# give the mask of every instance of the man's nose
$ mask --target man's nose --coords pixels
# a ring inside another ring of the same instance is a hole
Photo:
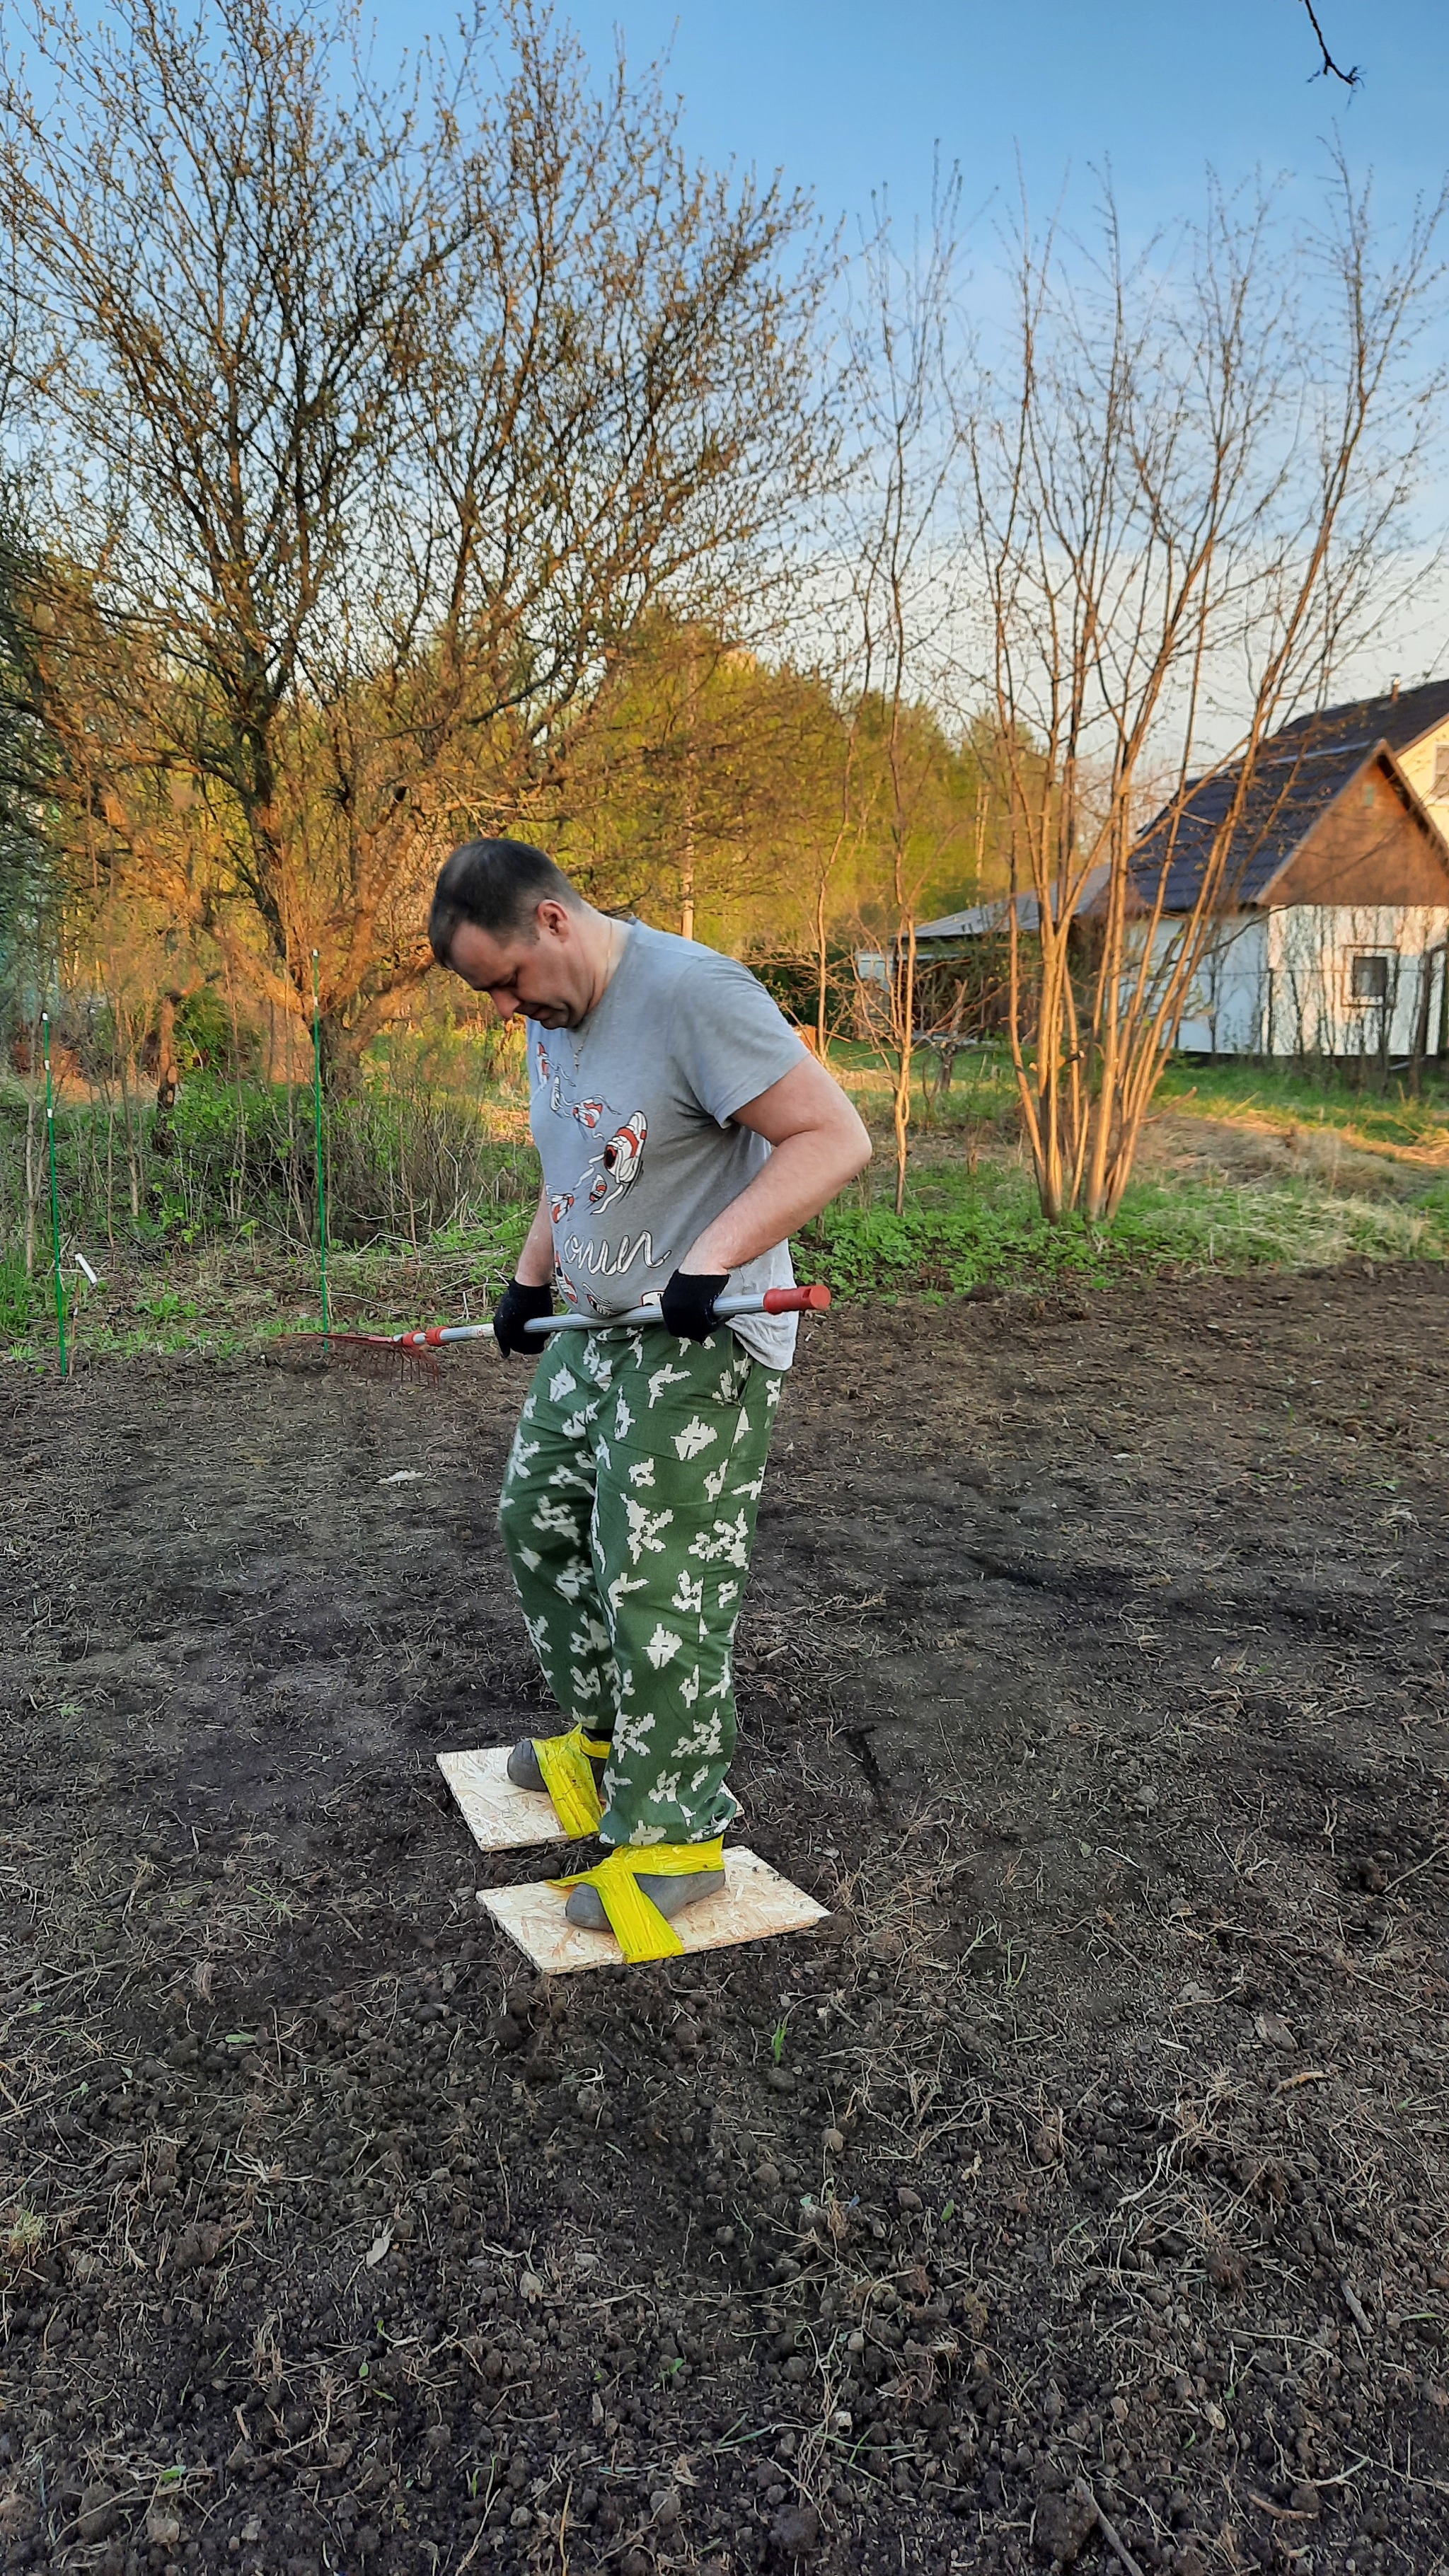
[[[495,992],[492,997],[500,1018],[506,1022],[522,1007],[517,995],[504,996]]]

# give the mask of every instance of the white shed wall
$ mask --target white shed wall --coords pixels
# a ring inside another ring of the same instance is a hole
[[[1177,1042],[1182,1049],[1226,1055],[1408,1055],[1413,1052],[1424,1009],[1426,975],[1428,980],[1427,1052],[1437,1054],[1449,907],[1299,905],[1228,917],[1221,923],[1195,978]],[[1354,958],[1383,959],[1383,999],[1354,993]],[[1155,963],[1165,967],[1182,934],[1177,923],[1164,923],[1154,941]]]
[[[1189,994],[1177,1045],[1185,1049],[1222,1054],[1256,1054],[1263,1051],[1264,999],[1267,989],[1267,918],[1261,914],[1226,917],[1201,963]],[[1164,924],[1159,932],[1158,952],[1164,963],[1181,936],[1175,925]]]
[[[1265,1054],[1288,1055],[1309,1052],[1344,1056],[1412,1053],[1424,1009],[1426,976],[1428,980],[1428,1050],[1437,1052],[1443,954],[1449,911],[1442,907],[1296,906],[1270,912],[1268,927],[1269,990],[1265,998]],[[1384,960],[1386,989],[1382,1001],[1353,994],[1353,960]]]

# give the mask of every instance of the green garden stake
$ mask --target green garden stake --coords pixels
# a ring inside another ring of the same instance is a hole
[[[62,1269],[61,1237],[55,1140],[49,1014],[42,1014],[42,1023],[46,1089],[46,1113],[52,1229],[54,1289],[58,1336],[60,1373],[63,1380],[69,1373],[65,1318],[65,1300]]]
[[[318,950],[314,948],[312,952],[315,1140],[318,1197],[321,1304],[324,1338],[330,1334],[330,1312],[328,1278],[328,1242],[326,1196],[324,1129],[318,969]]]

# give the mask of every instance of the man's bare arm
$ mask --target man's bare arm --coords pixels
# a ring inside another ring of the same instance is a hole
[[[516,1266],[515,1276],[522,1286],[541,1286],[551,1284],[554,1276],[554,1247],[547,1189],[541,1191],[538,1206]]]
[[[734,1113],[734,1121],[767,1139],[774,1149],[767,1165],[691,1246],[679,1265],[687,1274],[729,1273],[775,1246],[821,1210],[869,1162],[871,1140],[853,1104],[819,1063],[810,1058]]]

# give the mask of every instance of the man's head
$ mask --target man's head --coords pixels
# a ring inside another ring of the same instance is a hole
[[[488,992],[505,1020],[518,1011],[548,1027],[578,1025],[599,997],[601,967],[606,979],[609,929],[547,855],[529,844],[504,838],[474,840],[454,850],[439,873],[430,912],[429,937],[435,958],[475,989]]]

